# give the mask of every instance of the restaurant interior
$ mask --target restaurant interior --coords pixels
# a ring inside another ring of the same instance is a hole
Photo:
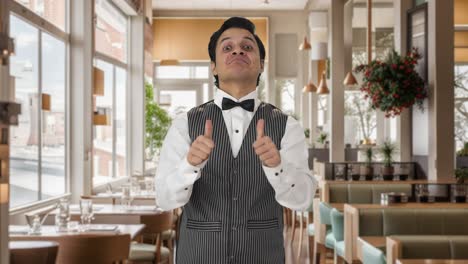
[[[267,52],[256,92],[259,100],[272,104],[299,122],[304,132],[304,143],[310,175],[316,179],[317,189],[307,208],[300,210],[285,207],[277,228],[282,228],[286,264],[364,263],[369,264],[468,264],[468,69],[468,0],[74,0],[0,0],[0,263],[176,263],[177,246],[184,207],[167,210],[160,209],[156,196],[159,161],[164,140],[174,119],[215,98],[217,91],[207,48],[211,36],[229,17],[238,16],[251,20]],[[226,256],[226,263],[257,264],[249,263]]]

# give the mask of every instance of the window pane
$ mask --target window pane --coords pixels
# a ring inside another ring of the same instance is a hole
[[[208,79],[209,77],[209,68],[206,66],[199,66],[195,67],[195,78],[198,79]]]
[[[468,65],[456,65],[455,68],[455,126],[454,130],[455,134],[455,145],[457,151],[463,148],[465,142],[468,142]]]
[[[95,0],[95,11],[97,18],[95,32],[95,47],[97,51],[124,62],[128,59],[126,55],[127,51],[127,18],[107,0]]]
[[[93,162],[94,172],[93,184],[97,184],[105,182],[111,179],[113,172],[112,156],[113,150],[113,139],[112,122],[108,122],[111,124],[105,126],[101,125],[94,126],[95,130],[93,144],[94,158]],[[104,96],[95,96],[95,101],[97,109],[105,109],[112,117],[113,105],[113,87],[114,83],[113,74],[113,67],[111,64],[98,60],[97,61],[97,67],[104,71]]]
[[[116,67],[116,105],[115,109],[116,113],[116,118],[115,122],[116,130],[116,173],[117,177],[126,176],[126,111],[127,107],[126,102],[126,72],[124,69]]]
[[[12,15],[10,18],[10,32],[12,37],[16,39],[16,55],[11,58],[11,64],[10,71],[11,75],[15,77],[16,101],[21,104],[21,115],[19,115],[19,125],[11,127],[10,169],[11,199],[10,207],[14,207],[38,200],[38,159],[39,155],[38,148],[39,141],[38,89],[38,30]]]
[[[190,79],[190,67],[188,66],[157,66],[156,69],[156,78],[159,79]]]
[[[16,1],[50,22],[61,29],[65,31],[65,24],[66,4],[66,0],[16,0]]]
[[[51,107],[50,111],[42,111],[42,174],[42,199],[44,199],[65,193],[65,131],[65,91],[66,87],[65,80],[65,65],[66,61],[65,56],[65,43],[53,37],[46,33],[42,33],[42,92],[50,95],[51,101]]]
[[[169,114],[171,118],[175,118],[179,114],[189,111],[192,108],[196,106],[196,91],[176,91],[162,90],[160,93],[160,104],[162,108],[166,110]]]
[[[282,111],[287,114],[292,115],[296,114],[295,113],[295,84],[294,80],[276,80],[276,84],[277,98],[279,98]]]
[[[345,144],[359,145],[361,140],[367,139],[371,139],[375,141],[376,137],[376,117],[375,110],[372,110],[370,106],[368,101],[363,98],[363,94],[359,91],[345,91]]]

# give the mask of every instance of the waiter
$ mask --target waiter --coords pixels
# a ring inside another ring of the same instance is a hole
[[[307,151],[303,129],[298,122],[275,107],[258,99],[256,88],[264,68],[265,50],[262,42],[256,34],[254,24],[245,18],[231,17],[211,36],[208,48],[212,70],[217,88],[214,99],[192,109],[174,120],[164,141],[155,182],[157,205],[165,210],[183,207],[176,251],[176,264],[217,264],[224,263],[257,264],[264,263],[273,264],[286,262],[283,242],[283,206],[296,210],[304,210],[310,207],[318,184],[308,170]]]

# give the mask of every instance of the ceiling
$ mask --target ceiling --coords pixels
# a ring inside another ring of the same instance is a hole
[[[158,10],[258,10],[304,10],[308,0],[152,0],[152,8]],[[263,3],[266,1],[270,3],[267,4]]]

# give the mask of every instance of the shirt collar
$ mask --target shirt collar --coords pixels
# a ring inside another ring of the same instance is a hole
[[[257,90],[255,90],[239,99],[237,99],[226,92],[218,88],[215,93],[214,103],[221,109],[222,109],[222,99],[225,97],[230,99],[236,102],[240,102],[249,99],[254,99],[255,103],[254,112],[256,111],[259,105],[260,101],[257,97]]]

